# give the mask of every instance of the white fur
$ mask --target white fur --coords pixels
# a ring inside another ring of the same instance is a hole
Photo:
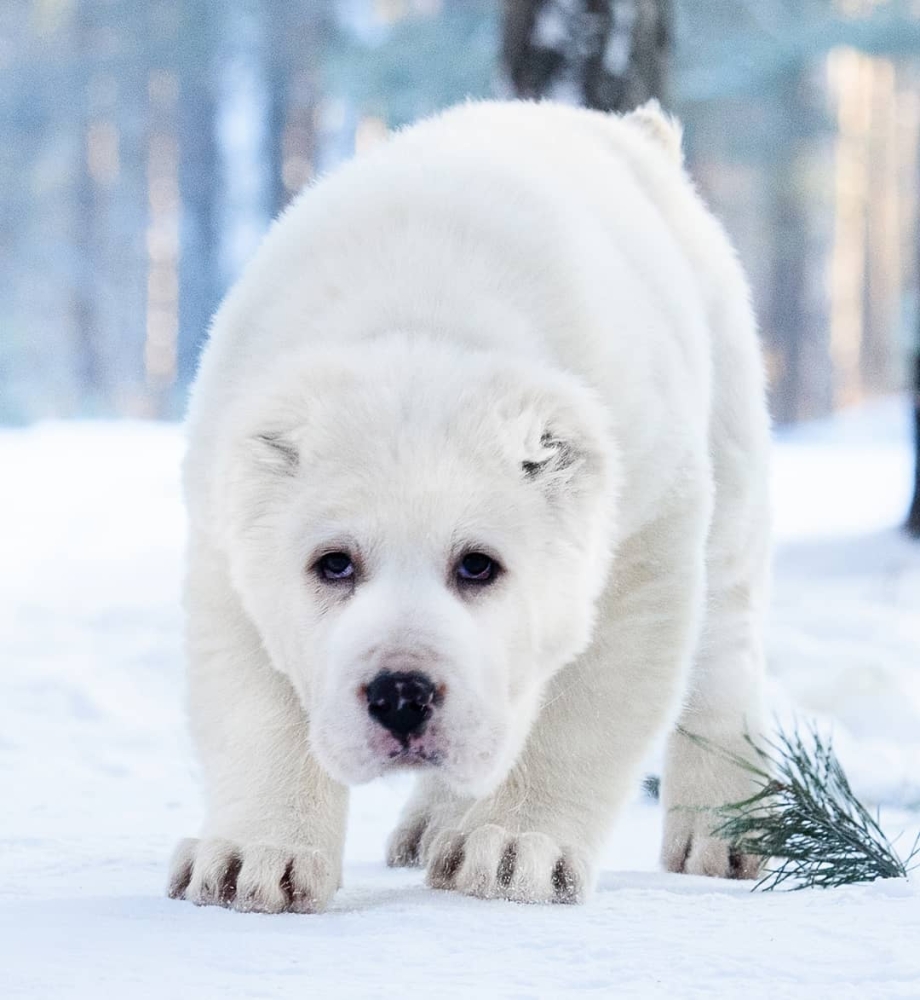
[[[484,103],[462,106],[411,128],[307,190],[279,220],[216,317],[193,395],[185,484],[191,528],[187,592],[191,711],[207,784],[207,819],[200,840],[182,841],[175,858],[169,892],[200,902],[266,910],[324,908],[340,881],[348,783],[368,780],[391,766],[387,733],[368,715],[364,688],[381,669],[422,670],[446,692],[423,739],[440,764],[426,768],[388,851],[391,863],[426,863],[432,886],[530,901],[582,899],[591,887],[597,851],[651,741],[675,723],[743,753],[743,732],[759,729],[762,624],[768,561],[768,431],[761,364],[745,280],[721,228],[700,202],[680,165],[679,128],[653,104],[623,118],[548,104]],[[664,864],[673,871],[749,875],[752,865],[711,836],[711,807],[746,793],[745,772],[674,732],[664,775]],[[487,589],[458,588],[452,568],[472,548],[495,555],[506,571]],[[311,567],[330,548],[352,552],[360,569],[355,587],[323,583]]]

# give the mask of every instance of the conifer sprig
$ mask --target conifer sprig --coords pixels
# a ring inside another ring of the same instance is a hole
[[[760,787],[750,798],[720,807],[715,835],[728,840],[736,851],[765,858],[765,873],[754,889],[828,887],[867,882],[880,878],[906,878],[920,852],[920,836],[903,862],[875,819],[854,794],[831,744],[810,725],[803,736],[797,726],[791,734],[780,730],[773,741],[755,741],[745,736],[752,753],[751,760],[717,746],[703,738],[687,733],[688,738],[726,757],[753,775]]]

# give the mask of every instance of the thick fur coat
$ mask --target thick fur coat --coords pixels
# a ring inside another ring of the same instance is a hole
[[[721,876],[754,874],[754,863],[712,836],[712,807],[748,794],[744,769],[686,739],[681,728],[743,754],[745,732],[758,732],[768,560],[768,431],[762,367],[746,281],[722,229],[698,198],[681,164],[679,127],[653,104],[623,118],[551,104],[468,103],[406,130],[305,191],[280,218],[217,314],[192,397],[185,479],[190,528],[186,601],[191,717],[206,784],[205,828],[176,849],[170,894],[245,910],[322,910],[340,885],[348,787],[399,766],[418,768],[418,787],[387,847],[390,864],[424,864],[430,885],[480,896],[532,901],[580,901],[590,891],[603,839],[651,744],[665,732],[663,865],[670,870]]]

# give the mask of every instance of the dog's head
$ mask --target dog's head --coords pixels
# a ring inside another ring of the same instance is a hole
[[[313,751],[332,776],[346,783],[362,782],[401,764],[436,767],[457,791],[480,796],[493,788],[510,770],[536,717],[547,680],[585,648],[591,636],[595,604],[606,579],[612,542],[616,467],[602,408],[589,389],[548,367],[396,337],[312,357],[257,392],[222,466],[219,526],[230,558],[233,581],[274,662],[290,677],[307,710]]]

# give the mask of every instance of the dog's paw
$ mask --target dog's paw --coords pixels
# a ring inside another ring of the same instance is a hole
[[[171,898],[185,899],[198,905],[218,905],[244,912],[277,913],[281,912],[314,913],[326,909],[338,885],[338,872],[322,852],[303,848],[286,849],[260,844],[241,845],[219,838],[185,839],[179,843],[172,858],[167,892]]]
[[[435,837],[428,851],[427,880],[430,887],[451,890],[486,899],[498,898],[529,903],[574,903],[583,901],[589,888],[589,869],[584,860],[575,852],[562,847],[547,835],[537,832],[512,833],[497,824],[485,824],[465,833],[455,830],[444,830]]]
[[[662,864],[667,871],[733,879],[753,879],[758,877],[762,861],[759,857],[739,852],[728,841],[711,835],[715,817],[710,810],[678,807],[673,809],[666,815],[662,845]]]
[[[431,817],[427,815],[414,815],[400,822],[391,834],[387,842],[386,853],[386,862],[389,867],[420,867],[423,863],[422,841],[431,824]]]
[[[453,827],[462,814],[462,810],[447,811],[442,809],[438,812],[410,816],[400,822],[389,837],[386,850],[386,862],[389,867],[426,867],[432,846],[443,830]]]
[[[386,851],[387,864],[391,867],[425,867],[432,843],[442,830],[455,828],[470,807],[470,801],[454,795],[440,785],[430,781],[424,784],[420,783],[413,798],[404,810],[396,827],[388,839]]]
[[[749,745],[735,734],[723,735],[709,738],[716,750],[678,731],[670,739],[661,788],[661,801],[665,812],[661,854],[662,865],[668,871],[725,878],[752,879],[758,876],[763,859],[739,852],[727,841],[713,834],[720,820],[718,809],[725,804],[744,801],[757,791],[757,783],[750,772],[738,764],[734,758],[747,759],[751,753]]]

